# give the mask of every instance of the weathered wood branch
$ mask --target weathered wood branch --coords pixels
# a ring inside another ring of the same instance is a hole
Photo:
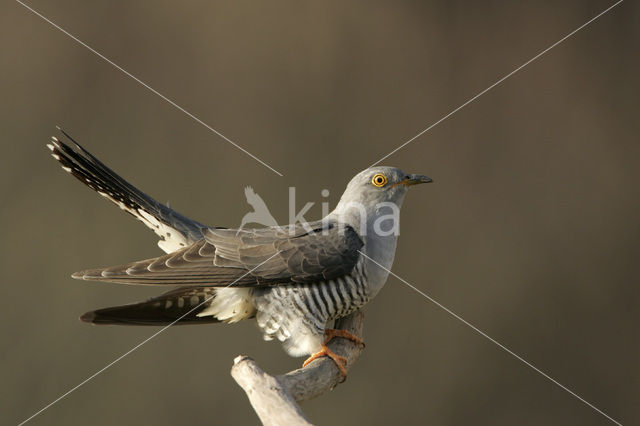
[[[239,356],[235,358],[231,373],[233,377],[246,393],[253,407],[263,424],[267,426],[284,424],[291,425],[311,425],[297,403],[314,398],[332,389],[340,383],[343,379],[337,367],[332,360],[327,357],[319,358],[304,368],[300,368],[283,375],[272,376],[264,372],[251,357]],[[347,358],[347,371],[355,363],[363,348],[359,345],[343,338],[335,338],[328,344],[329,348],[337,354]],[[357,336],[362,337],[364,314],[360,311],[336,321],[335,328],[346,330]]]

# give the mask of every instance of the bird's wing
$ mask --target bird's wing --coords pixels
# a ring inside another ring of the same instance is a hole
[[[95,157],[71,138],[64,130],[60,129],[67,141],[64,142],[53,136],[48,148],[52,151],[52,155],[61,165],[63,169],[71,174],[83,183],[103,196],[110,200],[142,222],[160,237],[158,244],[165,252],[171,252],[189,245],[203,237],[201,230],[206,226],[185,216],[158,202],[129,183]]]
[[[204,229],[204,238],[188,247],[163,256],[113,267],[87,270],[73,274],[73,278],[143,285],[166,285],[222,287],[232,285],[236,287],[248,287],[311,283],[338,278],[351,272],[360,257],[359,250],[364,244],[353,228],[345,224],[316,222],[306,229],[301,225],[237,231],[232,229]]]

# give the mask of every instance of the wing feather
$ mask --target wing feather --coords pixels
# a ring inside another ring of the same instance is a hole
[[[271,285],[287,285],[299,283],[310,283],[337,278],[349,274],[359,259],[359,250],[364,244],[353,228],[343,224],[318,222],[310,231],[301,226],[282,228],[268,228],[257,230],[241,230],[209,229],[203,230],[204,238],[187,247],[159,257],[106,268],[90,269],[73,274],[73,278],[131,284],[150,285],[208,286],[215,287],[228,286],[249,287]]]

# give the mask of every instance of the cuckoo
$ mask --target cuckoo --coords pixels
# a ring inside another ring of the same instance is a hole
[[[395,167],[375,166],[359,173],[349,182],[336,208],[320,221],[252,229],[230,229],[208,226],[189,218],[158,202],[126,181],[62,131],[61,138],[54,137],[47,146],[64,170],[142,222],[159,236],[158,246],[167,254],[158,257],[105,268],[89,269],[74,273],[72,278],[127,284],[165,287],[168,291],[142,302],[100,309],[83,314],[80,320],[94,324],[153,325],[231,323],[254,318],[265,339],[281,341],[287,354],[295,357],[309,356],[304,365],[321,356],[330,356],[344,376],[346,360],[331,351],[326,344],[334,337],[346,338],[361,344],[359,337],[329,327],[334,321],[360,309],[383,288],[394,259],[398,235],[397,215],[409,187],[433,181],[428,176],[405,173]]]

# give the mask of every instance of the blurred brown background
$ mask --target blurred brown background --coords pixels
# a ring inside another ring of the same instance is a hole
[[[159,255],[155,235],[61,171],[44,146],[60,123],[86,147],[143,190],[189,216],[212,225],[236,226],[248,210],[242,188],[252,184],[281,223],[287,221],[287,187],[296,185],[299,203],[317,201],[308,219],[320,217],[321,189],[328,188],[333,207],[349,178],[610,5],[613,1],[519,2],[502,1],[348,2],[251,2],[33,1],[28,4],[283,173],[281,178],[201,126],[15,2],[0,5],[2,159],[0,173],[2,241],[0,247],[0,280],[2,287],[0,423],[15,425],[153,333],[155,328],[91,327],[78,321],[78,315],[93,308],[133,301],[159,293],[153,289],[73,281],[70,272]],[[640,231],[638,115],[640,8],[629,0],[383,162],[434,177],[436,184],[412,190],[405,204],[395,272],[624,424],[639,424],[638,260]],[[317,424],[553,425],[604,425],[612,423],[391,277],[384,290],[367,308],[366,351],[344,385],[302,407]],[[42,425],[90,424],[94,425],[257,424],[246,397],[228,374],[233,357],[248,353],[274,374],[296,368],[302,360],[288,358],[278,344],[262,342],[252,322],[238,325],[171,328],[33,420]]]

